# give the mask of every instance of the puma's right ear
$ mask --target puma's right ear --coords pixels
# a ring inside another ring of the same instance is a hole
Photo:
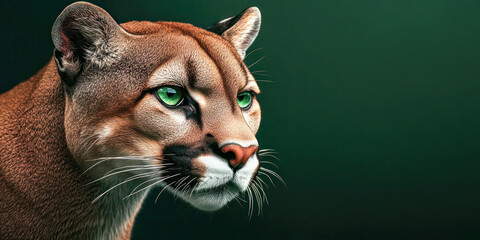
[[[231,17],[223,20],[207,28],[207,30],[216,33],[220,35],[231,43],[237,50],[242,59],[245,57],[245,53],[248,48],[253,42],[259,33],[261,21],[261,15],[260,10],[256,7],[250,7],[235,17]]]
[[[54,55],[60,76],[69,85],[73,85],[76,78],[86,66],[93,65],[102,68],[110,65],[119,59],[122,49],[119,36],[126,33],[105,10],[92,4],[84,2],[76,2],[66,7],[56,20],[53,26],[51,34],[55,48]]]

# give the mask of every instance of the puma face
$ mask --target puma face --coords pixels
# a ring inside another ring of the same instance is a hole
[[[256,7],[249,8],[237,16],[219,22],[206,30],[188,24],[168,22],[131,22],[119,25],[102,9],[89,3],[75,3],[66,8],[56,21],[52,30],[52,37],[55,47],[55,58],[59,72],[64,84],[66,100],[65,113],[65,129],[68,148],[78,163],[93,180],[109,187],[121,185],[130,187],[122,194],[127,197],[155,186],[173,193],[199,209],[211,211],[221,208],[249,187],[259,168],[257,153],[259,145],[255,135],[259,128],[261,111],[257,98],[260,91],[256,81],[243,62],[246,50],[257,36],[260,26],[260,12]]]

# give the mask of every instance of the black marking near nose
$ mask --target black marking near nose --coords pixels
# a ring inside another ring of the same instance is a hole
[[[167,156],[172,156],[168,158],[174,158],[180,160],[184,162],[188,162],[192,159],[197,157],[203,153],[205,149],[201,147],[196,147],[184,145],[169,145],[164,148],[163,153]]]
[[[192,160],[200,156],[203,152],[201,148],[196,148],[192,146],[182,145],[169,145],[164,148],[163,153],[164,158],[162,162],[169,164],[167,168],[169,175],[173,175],[179,173],[183,175],[190,175],[192,172]]]

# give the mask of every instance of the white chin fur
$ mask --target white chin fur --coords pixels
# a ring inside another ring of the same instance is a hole
[[[206,211],[214,211],[221,208],[236,197],[239,193],[244,191],[247,189],[254,174],[259,165],[258,157],[254,154],[241,169],[237,170],[235,174],[228,164],[227,160],[214,156],[202,156],[195,160],[200,162],[205,165],[206,171],[192,194],[188,193],[176,193],[183,199],[198,209]],[[229,184],[230,186],[221,191],[213,191],[214,189],[225,185],[225,184]],[[212,192],[208,191],[210,188]]]
[[[227,161],[221,158],[211,155],[207,156],[200,156],[194,161],[198,161],[204,165],[206,169],[206,171],[204,175],[201,179],[196,189],[197,191],[201,190],[214,188],[225,184],[233,178],[234,174],[233,170],[229,166]]]
[[[180,195],[182,199],[189,203],[196,208],[205,211],[214,211],[218,210],[224,206],[233,199],[239,194],[238,190],[229,190],[224,191],[220,193],[195,193],[190,196],[182,194]]]
[[[244,166],[235,173],[234,177],[234,181],[237,186],[242,190],[240,191],[246,191],[251,181],[254,174],[259,166],[259,161],[256,155],[257,154],[253,154]]]

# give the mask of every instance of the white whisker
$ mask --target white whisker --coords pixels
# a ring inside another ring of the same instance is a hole
[[[190,195],[190,199],[192,197],[193,193],[194,192],[196,187],[197,187],[200,182],[197,182],[191,189]]]
[[[167,187],[168,187],[176,182],[176,181],[173,182],[167,185],[160,191],[155,200],[155,203],[157,203],[157,201],[160,196],[165,189],[167,189]]]
[[[265,167],[260,167],[260,169],[271,174],[281,181],[284,185],[286,188],[287,186],[284,180],[275,172],[269,169],[263,168]]]
[[[173,193],[175,197],[178,197],[179,193],[178,189],[180,189],[182,182],[186,180],[189,176],[187,176],[182,178],[178,181],[177,182],[176,187],[174,189]]]
[[[260,177],[260,176],[255,177],[259,180],[259,183],[260,181],[262,185],[264,185],[268,190],[269,186],[269,185],[264,182]]]
[[[146,170],[159,169],[164,167],[162,166],[155,166],[157,167],[140,168],[129,169],[115,172],[110,174],[105,175],[99,178],[88,183],[87,184],[87,185],[90,184],[97,182],[109,177],[123,173],[134,171],[141,170]]]
[[[280,161],[281,161],[279,158],[271,154],[265,153],[266,154],[262,154],[258,156],[268,156]]]
[[[252,193],[250,189],[250,185],[247,189],[248,199],[248,206],[249,204],[248,215],[248,216],[250,220],[253,214],[253,201],[252,197],[253,199]]]
[[[257,185],[257,186],[262,193],[264,197],[263,196],[264,201],[268,204],[267,205],[269,204],[267,196],[264,190],[261,182],[258,182],[254,181],[254,184]],[[260,179],[257,177],[258,180],[262,180]]]
[[[275,164],[275,163],[268,161],[261,160],[260,163],[263,163],[272,165],[278,168],[279,168],[278,165]]]
[[[266,176],[270,181],[275,188],[276,186],[273,181],[270,177],[270,176],[263,172],[259,171],[258,173]]]
[[[258,215],[259,217],[262,210],[262,207],[260,194],[256,186],[254,185],[256,184],[253,184],[251,185],[254,195],[255,196],[258,209],[257,209],[258,211]]]
[[[265,56],[262,57],[250,65],[246,67],[249,68],[255,65],[259,62],[265,58]]]
[[[185,186],[182,191],[183,194],[186,194],[186,192],[188,189],[188,188],[193,181],[197,179],[197,177],[194,177],[194,178],[190,180],[186,185],[185,183]]]
[[[275,149],[261,149],[257,152],[271,151],[275,151]]]
[[[97,137],[89,146],[83,153],[81,157],[83,159],[93,146],[99,141],[100,137],[98,135],[94,135],[92,136],[97,136]]]
[[[112,187],[105,191],[94,199],[92,202],[92,204],[99,200],[99,199],[107,193],[119,186],[126,183],[140,178],[147,177],[154,175],[156,173],[142,173],[144,174],[139,174],[128,178],[124,181]]]
[[[255,52],[259,50],[263,50],[265,48],[261,47],[259,48],[257,48],[248,53],[244,58],[244,60],[250,55]]]
[[[180,173],[173,175],[160,179],[162,180],[157,181],[152,184],[148,185],[148,186],[141,189],[137,191],[130,194],[124,198],[124,199],[132,196],[153,186],[170,178],[180,175]]]
[[[91,161],[110,160],[124,160],[141,161],[160,161],[164,159],[158,158],[156,157],[158,156],[116,156],[114,157],[103,157],[85,160],[86,161]]]
[[[135,168],[143,168],[147,169],[149,167],[153,167],[162,166],[164,167],[168,165],[160,164],[149,164],[147,165],[136,165],[124,166],[113,169],[105,173],[104,175],[107,175],[118,170],[124,169]]]

